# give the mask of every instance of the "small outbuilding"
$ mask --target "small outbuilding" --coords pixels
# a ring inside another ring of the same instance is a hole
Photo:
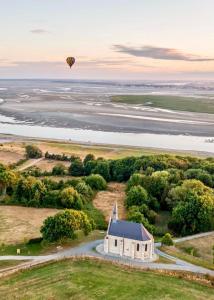
[[[147,260],[152,260],[154,256],[154,238],[142,224],[121,220],[118,219],[118,212],[117,203],[115,203],[109,222],[107,233],[104,240],[104,252],[107,254],[113,254],[121,256],[128,257],[134,259]]]

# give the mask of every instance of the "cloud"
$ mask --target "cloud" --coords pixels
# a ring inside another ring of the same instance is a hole
[[[30,30],[31,33],[36,34],[45,34],[50,32],[44,29],[38,28],[36,29],[34,29]]]
[[[138,48],[136,47],[132,47],[121,45],[114,45],[114,48],[116,52],[118,52],[128,54],[137,57],[142,57],[155,59],[166,60],[188,61],[191,62],[201,62],[214,61],[214,58],[201,57],[196,55],[188,54],[176,49],[170,48],[166,48],[151,46],[143,46]]]

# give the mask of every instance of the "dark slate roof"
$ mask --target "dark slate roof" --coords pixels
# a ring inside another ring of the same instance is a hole
[[[108,234],[114,236],[126,238],[136,240],[142,241],[146,241],[151,239],[151,237],[147,230],[146,230],[142,224],[126,221],[120,220],[116,220],[118,221],[111,220],[110,226],[109,227]]]

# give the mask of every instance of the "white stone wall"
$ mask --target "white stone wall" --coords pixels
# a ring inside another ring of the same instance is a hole
[[[140,259],[148,259],[153,257],[154,253],[154,241],[153,239],[149,241],[140,241],[123,238],[109,235],[108,234],[105,238],[104,243],[104,251],[107,253],[117,254],[117,255],[129,257],[135,259],[133,258]],[[115,240],[117,241],[117,245],[115,245]],[[137,249],[139,243],[139,252]]]

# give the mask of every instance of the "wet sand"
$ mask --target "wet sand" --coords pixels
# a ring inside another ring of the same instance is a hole
[[[21,97],[6,99],[0,106],[0,114],[14,118],[18,121],[36,125],[63,128],[73,128],[116,132],[139,133],[150,133],[163,134],[203,136],[214,136],[214,115],[210,114],[205,114],[185,112],[172,111],[155,108],[144,107],[140,105],[116,104],[111,102],[109,96],[105,96],[101,99],[101,95],[89,95],[52,94],[44,94],[40,95],[31,94],[30,99]]]

